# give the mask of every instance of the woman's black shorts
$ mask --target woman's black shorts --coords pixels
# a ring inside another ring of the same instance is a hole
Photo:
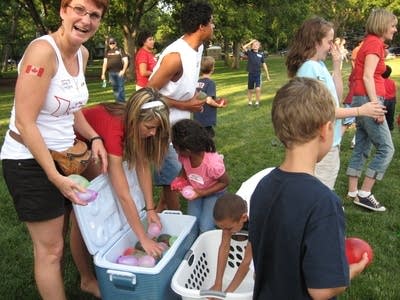
[[[6,159],[2,161],[3,173],[7,187],[13,199],[15,208],[18,216],[21,221],[28,222],[44,221],[56,218],[66,213],[66,211],[71,209],[71,202],[66,198],[62,194],[48,179],[46,174],[35,159],[30,159],[14,160]]]

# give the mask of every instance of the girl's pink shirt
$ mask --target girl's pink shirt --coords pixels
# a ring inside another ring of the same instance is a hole
[[[203,160],[200,166],[193,168],[191,165],[190,159],[191,158],[179,155],[178,157],[186,173],[188,179],[193,188],[200,190],[206,189],[214,185],[218,180],[225,172],[225,167],[223,159],[221,155],[216,152],[205,152],[204,155]]]

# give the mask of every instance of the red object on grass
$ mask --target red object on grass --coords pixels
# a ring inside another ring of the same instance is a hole
[[[367,265],[368,265],[372,262],[373,258],[373,251],[370,245],[365,241],[359,238],[351,237],[347,238],[346,237],[345,244],[346,254],[348,261],[349,264],[357,263],[362,259],[362,255],[366,252],[367,252],[369,261]]]

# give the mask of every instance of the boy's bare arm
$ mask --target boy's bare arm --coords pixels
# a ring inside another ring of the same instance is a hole
[[[227,230],[222,230],[222,235],[221,242],[219,247],[218,256],[216,275],[215,282],[213,286],[209,289],[214,290],[221,291],[222,287],[223,277],[226,265],[229,252],[230,242],[232,234]]]
[[[270,77],[267,65],[265,64],[267,63],[263,63],[263,67],[265,71],[267,78],[268,81],[270,81]]]
[[[347,287],[345,285],[344,287],[340,287],[323,289],[314,289],[308,288],[308,291],[311,297],[315,300],[319,300],[330,299],[343,293]],[[360,274],[365,268],[369,261],[366,253],[364,253],[362,258],[360,262],[353,264],[352,263],[349,267],[349,278],[352,279]]]
[[[249,240],[246,246],[244,257],[234,277],[231,282],[228,286],[225,292],[234,292],[239,286],[240,285],[247,274],[249,270],[249,266],[251,262],[252,258],[252,249],[250,241]]]
[[[344,292],[346,288],[347,287],[336,287],[336,288],[316,289],[312,289],[308,288],[308,292],[313,300],[327,300],[332,298]]]
[[[242,44],[242,49],[245,51],[247,51],[252,44],[252,43],[256,41],[257,40],[253,39],[247,43],[243,45]]]

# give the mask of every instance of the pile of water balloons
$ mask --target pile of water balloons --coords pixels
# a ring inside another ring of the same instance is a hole
[[[117,258],[116,263],[121,264],[132,266],[146,267],[150,268],[155,266],[160,259],[161,258],[156,258],[150,255],[147,255],[139,240],[134,247],[127,247],[119,257]],[[165,233],[161,234],[161,229],[159,225],[155,223],[150,223],[147,229],[147,233],[148,237],[156,241],[163,249],[163,255],[165,254],[175,241],[178,238]]]

